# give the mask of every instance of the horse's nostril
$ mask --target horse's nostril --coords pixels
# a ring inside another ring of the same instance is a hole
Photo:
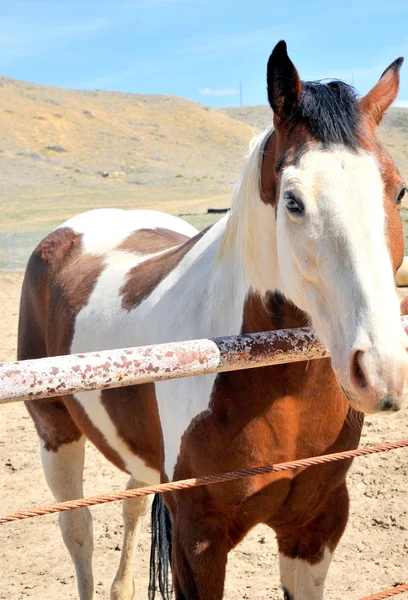
[[[361,388],[367,388],[368,383],[361,364],[361,360],[363,352],[361,351],[356,351],[353,359],[351,368],[352,372],[352,377],[357,385]]]
[[[385,411],[390,410],[392,407],[392,403],[390,399],[388,398],[387,398],[383,400],[382,405],[382,410]]]
[[[391,411],[395,412],[399,410],[400,408],[399,403],[395,400],[393,396],[388,394],[388,395],[384,396],[380,402],[380,410],[384,412],[388,412]]]

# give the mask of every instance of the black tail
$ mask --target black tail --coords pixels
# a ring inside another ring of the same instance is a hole
[[[171,569],[172,535],[172,522],[170,513],[163,501],[162,494],[155,494],[152,507],[151,530],[152,537],[151,542],[150,569],[149,594],[148,596],[149,600],[155,600],[156,586],[157,584],[162,600],[170,600],[172,595],[171,582]]]

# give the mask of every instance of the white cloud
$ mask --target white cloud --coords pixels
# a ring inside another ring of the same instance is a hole
[[[200,94],[212,96],[226,96],[237,95],[239,94],[239,90],[235,88],[216,89],[206,88],[200,88],[199,91]]]

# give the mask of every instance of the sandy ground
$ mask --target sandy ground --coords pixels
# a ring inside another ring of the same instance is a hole
[[[351,496],[351,516],[347,530],[338,549],[327,580],[326,598],[333,600],[356,600],[364,596],[408,581],[408,450],[398,450],[391,453],[356,459],[349,480]],[[0,598],[6,600],[34,599],[49,600],[67,600],[77,598],[74,570],[59,533],[56,516],[48,516],[2,526],[0,542]],[[4,513],[21,508],[50,502],[52,498],[43,478],[35,430],[22,404],[15,404],[1,407],[0,432],[0,510]],[[263,526],[254,530],[230,556],[225,599],[230,600],[246,599],[255,600],[280,598],[277,553],[273,534]],[[122,530],[119,503],[93,508],[95,539],[94,565],[97,597],[109,598],[109,590],[119,558]],[[22,276],[18,274],[0,275],[0,361],[15,358],[18,300]],[[87,495],[124,489],[127,478],[105,461],[93,448],[89,446],[85,475]],[[393,417],[378,417],[367,419],[361,445],[408,438],[408,410]],[[148,523],[144,525],[136,565],[137,599],[146,599],[148,555],[150,543]],[[397,597],[407,599],[407,594]]]

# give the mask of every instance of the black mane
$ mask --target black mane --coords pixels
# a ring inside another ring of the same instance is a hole
[[[352,87],[341,81],[335,80],[327,83],[317,82],[303,82],[301,98],[297,110],[293,116],[293,124],[303,122],[312,136],[317,139],[325,145],[340,144],[354,148],[358,146],[358,134],[360,119],[360,112],[356,92]]]

